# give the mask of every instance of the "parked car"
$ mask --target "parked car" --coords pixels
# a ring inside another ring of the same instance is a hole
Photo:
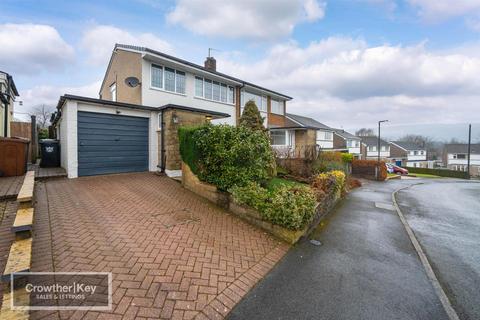
[[[392,173],[403,175],[408,175],[409,173],[410,172],[406,169],[389,163],[385,165],[387,166],[387,172]]]
[[[386,165],[387,171],[389,173],[394,173],[393,165],[389,163],[384,164]]]

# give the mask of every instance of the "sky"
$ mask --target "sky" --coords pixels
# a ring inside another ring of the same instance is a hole
[[[193,0],[162,1],[152,0],[83,1],[23,0],[0,0],[0,69],[13,75],[24,106],[16,105],[17,119],[42,103],[54,108],[60,96],[65,93],[96,97],[115,42],[149,47],[202,65],[209,48],[214,48],[213,54],[217,60],[217,70],[294,97],[287,105],[287,112],[310,116],[329,126],[354,130],[363,127],[375,127],[378,120],[389,119],[384,129],[387,135],[398,136],[408,133],[419,133],[446,140],[450,137],[465,139],[467,123],[473,123],[473,138],[480,140],[480,0],[245,0],[241,1],[211,0],[207,1]]]

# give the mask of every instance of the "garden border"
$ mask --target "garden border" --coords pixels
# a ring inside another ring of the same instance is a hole
[[[231,195],[227,192],[220,191],[213,185],[200,181],[187,164],[182,161],[182,184],[185,188],[219,206],[249,223],[260,228],[278,238],[290,244],[294,244],[304,237],[308,235],[336,205],[342,196],[334,195],[333,199],[328,200],[326,205],[322,207],[320,203],[316,206],[314,220],[301,230],[291,230],[271,223],[267,221],[263,220],[259,212],[251,208],[237,204],[233,200]]]

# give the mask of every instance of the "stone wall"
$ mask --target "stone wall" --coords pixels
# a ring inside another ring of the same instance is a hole
[[[164,145],[165,153],[165,169],[170,170],[181,170],[182,166],[179,144],[178,129],[184,126],[195,126],[207,123],[207,120],[205,114],[182,110],[174,109],[169,109],[164,111],[163,120],[164,122],[163,127],[165,131],[164,136],[165,141]],[[159,147],[161,144],[161,132],[159,132]],[[159,149],[159,158],[161,161],[161,147]]]
[[[220,191],[214,186],[210,184],[202,182],[198,178],[185,163],[182,163],[182,185],[187,189],[217,205],[253,225],[262,229],[276,237],[288,243],[293,244],[297,242],[303,237],[309,234],[318,224],[335,206],[340,199],[341,195],[333,195],[317,206],[314,218],[311,223],[301,230],[292,230],[276,225],[264,220],[259,213],[254,209],[236,204],[229,193]]]

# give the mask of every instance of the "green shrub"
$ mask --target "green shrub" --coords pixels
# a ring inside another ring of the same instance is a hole
[[[267,189],[261,187],[257,182],[251,182],[244,186],[236,186],[232,187],[229,191],[232,195],[236,203],[248,206],[253,208],[261,212],[263,212],[268,199],[270,195]]]
[[[196,148],[195,141],[193,137],[194,132],[200,127],[181,127],[178,131],[180,148],[180,152],[182,160],[189,166],[193,173],[198,174],[198,170],[197,166],[198,162],[198,151]]]
[[[414,173],[424,174],[428,174],[435,175],[443,177],[447,177],[464,179],[468,179],[468,173],[463,171],[459,171],[444,169],[438,169],[422,168],[410,167],[406,167],[407,170],[408,168],[409,173],[416,174]]]
[[[341,156],[342,154],[342,159],[343,163],[351,163],[353,160],[353,154],[347,153],[342,153]]]
[[[221,190],[227,190],[235,185],[242,186],[246,185],[250,182],[260,182],[268,180],[275,174],[275,161],[268,136],[260,131],[255,131],[245,127],[235,127],[227,125],[206,125],[197,128],[181,130],[180,143],[180,152],[183,160],[191,167],[193,172],[203,181],[215,185]]]
[[[242,114],[239,121],[239,125],[255,130],[261,131],[265,132],[266,130],[263,124],[264,120],[259,111],[254,101],[251,100],[246,103]]]
[[[309,187],[302,187],[298,186],[294,187],[283,185],[275,189],[272,193],[270,200],[267,204],[263,212],[265,218],[273,223],[290,229],[297,230],[301,229],[310,223],[315,213],[316,200],[315,195]]]
[[[311,185],[314,191],[319,202],[323,201],[327,196],[335,195],[338,197],[345,192],[345,187],[346,177],[345,173],[341,171],[336,170],[325,173],[321,173],[313,177]]]
[[[251,183],[242,187],[236,186],[230,189],[235,202],[241,204],[249,206],[259,211],[263,218],[270,222],[292,230],[299,230],[306,226],[312,219],[315,213],[316,200],[313,191],[307,186],[299,186],[279,185],[270,191],[255,183]]]
[[[313,162],[312,167],[313,174],[317,174],[336,170],[345,171],[345,164],[343,160],[344,154],[345,153],[326,151],[320,154],[317,159]]]

